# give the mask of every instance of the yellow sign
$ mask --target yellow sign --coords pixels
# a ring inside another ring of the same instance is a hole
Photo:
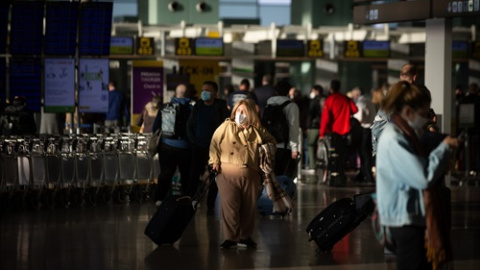
[[[141,38],[137,38],[137,54],[140,55],[153,55],[154,53],[154,40],[153,38],[143,37],[139,37]]]
[[[322,42],[321,40],[311,40],[309,41],[308,42],[308,57],[323,57],[323,53]]]
[[[200,93],[202,88],[202,86],[204,81],[217,81],[219,72],[220,74],[220,69],[218,61],[212,60],[179,60],[180,69],[182,70],[183,74],[188,74],[190,79],[190,83],[195,86],[195,89],[198,97]]]
[[[360,52],[360,42],[358,41],[346,41],[344,44],[344,57],[349,58],[356,58],[360,57],[361,53]]]
[[[175,51],[176,55],[192,55],[193,41],[192,39],[186,38],[178,38],[177,40],[176,38]]]

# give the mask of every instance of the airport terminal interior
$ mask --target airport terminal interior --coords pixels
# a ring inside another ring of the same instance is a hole
[[[6,132],[13,126],[0,120],[0,270],[42,270],[61,269],[84,270],[215,270],[220,269],[337,270],[406,270],[396,268],[396,257],[383,246],[376,225],[379,217],[373,211],[355,228],[334,245],[330,251],[320,250],[305,229],[324,208],[342,199],[375,192],[375,183],[360,183],[354,179],[359,172],[359,156],[352,157],[345,186],[329,186],[328,155],[317,155],[315,168],[308,167],[306,147],[302,147],[298,170],[294,177],[295,189],[293,211],[287,215],[267,214],[257,209],[253,239],[258,245],[254,248],[220,249],[223,240],[220,207],[217,197],[214,213],[207,212],[205,197],[179,240],[172,244],[157,245],[145,235],[145,228],[157,210],[153,194],[159,171],[158,159],[153,159],[147,148],[151,134],[141,134],[135,122],[153,96],[161,96],[164,104],[171,99],[178,83],[187,83],[193,95],[199,97],[204,81],[215,81],[219,86],[218,98],[225,98],[224,87],[231,84],[236,90],[245,78],[253,88],[261,86],[263,75],[270,75],[273,83],[287,79],[307,100],[313,85],[323,85],[325,95],[332,79],[339,79],[342,94],[360,85],[371,96],[370,90],[383,90],[382,86],[397,82],[404,64],[411,63],[417,67],[420,79],[431,91],[440,132],[457,135],[462,128],[468,131],[466,150],[458,150],[445,178],[450,192],[450,233],[453,260],[445,269],[480,270],[480,142],[477,107],[458,105],[470,86],[480,84],[480,43],[477,32],[480,26],[480,2],[444,0],[389,0],[383,1],[349,0],[186,0],[26,1],[1,0],[0,5],[0,106],[2,110],[15,102],[15,97],[26,97],[26,105],[34,114],[33,135],[17,135]],[[124,126],[111,131],[94,117],[108,112],[108,80],[115,81],[130,103]],[[178,178],[176,174],[172,194],[177,191]]]

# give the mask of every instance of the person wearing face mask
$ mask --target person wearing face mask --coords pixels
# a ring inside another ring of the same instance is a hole
[[[192,196],[196,193],[200,176],[204,173],[208,161],[209,149],[210,144],[213,134],[218,126],[228,117],[229,113],[225,100],[217,99],[218,87],[217,83],[212,81],[205,81],[202,86],[201,99],[197,101],[187,122],[187,135],[191,144],[192,156],[190,178],[188,182],[187,195]],[[207,214],[214,214],[214,205],[217,194],[217,186],[213,182],[209,190],[207,200]]]
[[[424,239],[431,239],[432,230],[430,217],[435,206],[432,202],[429,191],[434,186],[440,184],[442,177],[449,165],[450,158],[454,148],[458,147],[458,140],[447,135],[440,144],[427,155],[420,142],[418,131],[426,124],[431,102],[431,98],[428,93],[405,81],[400,81],[392,86],[389,92],[382,102],[382,108],[390,117],[390,122],[386,123],[378,144],[376,164],[377,164],[377,177],[376,186],[378,211],[381,225],[389,227],[396,249],[397,269],[433,269],[428,260],[436,263],[445,259],[445,255],[439,256],[443,247],[437,244],[434,249],[429,241]],[[426,232],[431,237],[425,237]]]
[[[262,144],[271,144],[274,149],[276,144],[275,139],[260,123],[254,102],[248,98],[238,102],[233,108],[230,116],[216,130],[211,141],[209,153],[209,163],[214,171],[218,172],[216,180],[220,197],[222,228],[225,240],[219,247],[223,249],[239,247],[256,248],[256,244],[252,238],[253,231],[255,227],[255,218],[258,198],[261,187],[260,153],[259,148]]]

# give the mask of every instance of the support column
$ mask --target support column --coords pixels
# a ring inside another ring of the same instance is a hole
[[[452,26],[451,19],[445,18],[441,19],[430,19],[426,21],[426,39],[425,70],[425,83],[427,87],[431,92],[432,96],[432,102],[431,106],[437,114],[438,123],[442,133],[451,133],[452,116],[451,111],[453,101],[452,88]]]

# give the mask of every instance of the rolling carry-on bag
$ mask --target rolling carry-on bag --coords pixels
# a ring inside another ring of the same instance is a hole
[[[193,217],[197,209],[198,203],[204,196],[212,182],[215,181],[216,172],[210,172],[209,176],[210,180],[210,183],[207,188],[201,188],[193,198],[188,196],[174,195],[169,195],[161,204],[149,222],[144,233],[155,243],[159,245],[166,244],[172,244],[179,239]]]
[[[344,198],[334,202],[322,211],[311,221],[306,230],[309,235],[309,241],[314,240],[321,252],[329,252],[337,242],[354,229],[373,211],[374,205],[370,192],[363,194],[355,195],[353,200],[350,198]]]

